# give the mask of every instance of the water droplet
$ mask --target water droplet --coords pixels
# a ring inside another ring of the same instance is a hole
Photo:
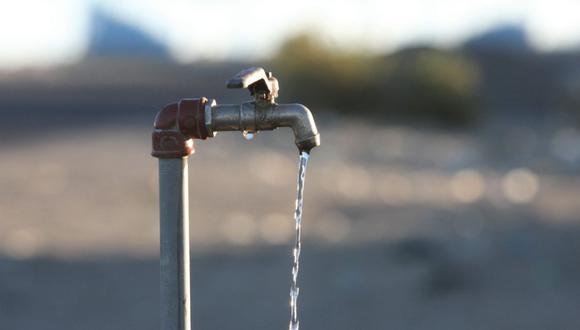
[[[249,132],[244,130],[242,133],[242,134],[244,138],[245,139],[249,141],[253,139],[255,135],[255,133]]]

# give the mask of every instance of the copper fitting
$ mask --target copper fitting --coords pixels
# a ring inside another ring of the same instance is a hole
[[[183,134],[192,138],[206,140],[210,135],[205,124],[205,106],[208,101],[205,97],[197,99],[183,99],[178,102],[178,125],[179,129]]]
[[[210,136],[205,124],[205,106],[208,101],[205,97],[197,99],[183,99],[176,103],[167,104],[157,115],[154,122],[154,131],[152,135],[152,156],[159,158],[179,158],[188,156],[194,153],[194,148],[193,139],[205,139]]]

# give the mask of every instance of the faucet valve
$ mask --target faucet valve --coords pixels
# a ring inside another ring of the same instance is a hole
[[[278,80],[273,76],[272,72],[266,72],[262,67],[251,67],[241,71],[227,81],[226,88],[247,88],[257,103],[266,103],[270,104],[275,103],[275,100],[278,96],[279,87]]]

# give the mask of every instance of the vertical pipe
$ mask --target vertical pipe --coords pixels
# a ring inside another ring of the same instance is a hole
[[[160,224],[160,256],[161,330],[191,330],[190,313],[190,274],[189,241],[188,187],[188,176],[187,157],[181,158],[159,159],[159,172]]]

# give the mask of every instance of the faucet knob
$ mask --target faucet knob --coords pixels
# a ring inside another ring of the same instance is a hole
[[[226,84],[227,88],[248,88],[252,96],[253,96],[258,100],[265,100],[273,103],[278,95],[279,88],[278,81],[272,74],[272,72],[266,72],[262,67],[250,67],[239,72],[235,76],[228,80]]]

